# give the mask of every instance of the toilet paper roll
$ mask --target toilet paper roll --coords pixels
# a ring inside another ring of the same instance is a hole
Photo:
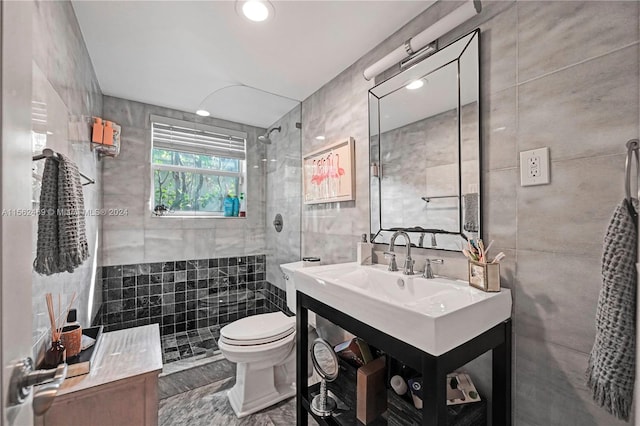
[[[407,385],[403,378],[398,375],[396,375],[391,378],[390,383],[391,386],[395,392],[399,395],[404,395],[407,391]]]

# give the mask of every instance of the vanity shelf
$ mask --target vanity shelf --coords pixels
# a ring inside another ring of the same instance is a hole
[[[498,426],[508,426],[512,425],[511,401],[511,319],[504,321],[476,337],[441,355],[434,356],[378,330],[299,291],[298,290],[296,311],[297,331],[296,335],[297,353],[297,426],[307,426],[310,396],[314,389],[307,386],[307,360],[308,334],[299,331],[308,329],[308,310],[312,311],[384,351],[392,357],[422,373],[424,380],[424,402],[422,412],[422,425],[435,426],[447,425],[446,387],[446,375],[492,349],[492,424]],[[334,418],[324,419],[314,416],[320,425],[340,425]]]

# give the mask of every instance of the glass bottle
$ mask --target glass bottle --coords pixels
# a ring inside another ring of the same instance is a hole
[[[44,361],[45,367],[50,368],[55,368],[60,364],[66,362],[66,349],[60,340],[56,341],[53,341],[51,347],[45,352]]]

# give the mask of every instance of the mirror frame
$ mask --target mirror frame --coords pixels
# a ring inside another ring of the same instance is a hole
[[[313,342],[310,349],[312,363],[316,371],[322,379],[328,382],[334,381],[338,376],[340,368],[337,356],[332,346],[325,340],[321,338],[316,338]],[[328,374],[320,365],[315,354],[315,349],[316,345],[323,347],[328,350],[331,355],[332,360],[335,364],[336,373],[332,375]]]
[[[417,78],[422,78],[452,63],[460,60],[470,43],[477,43],[477,98],[478,170],[478,225],[477,238],[482,238],[483,234],[482,193],[483,188],[482,169],[482,126],[480,50],[480,29],[478,28],[459,38],[425,58],[396,74],[378,83],[368,91],[369,149],[370,229],[371,243],[382,244],[387,244],[381,241],[376,241],[381,235],[402,229],[407,232],[418,233],[433,233],[444,236],[455,235],[458,248],[432,247],[422,247],[429,249],[460,252],[469,238],[464,232],[463,221],[462,170],[462,135],[460,87],[460,74],[457,75],[458,87],[457,111],[458,115],[457,131],[458,147],[458,186],[459,190],[458,203],[458,232],[435,229],[425,229],[420,227],[394,228],[386,229],[382,227],[382,189],[376,173],[379,172],[381,151],[380,135],[380,100]],[[455,55],[445,50],[448,48],[454,48],[457,44],[460,51]],[[372,131],[374,116],[377,128],[374,135]],[[377,137],[377,152],[371,148]],[[378,182],[376,195],[373,184],[374,179]],[[374,197],[377,197],[377,206],[373,209]],[[375,228],[374,221],[375,208],[377,214]],[[446,60],[448,52],[451,59]]]

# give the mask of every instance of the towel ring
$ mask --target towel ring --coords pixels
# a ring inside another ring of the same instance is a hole
[[[625,189],[626,197],[630,203],[632,199],[631,192],[631,178],[632,158],[635,153],[636,164],[639,174],[640,172],[640,154],[639,156],[640,141],[637,139],[633,139],[626,142],[627,152],[625,167]],[[636,174],[636,182],[638,176]]]

